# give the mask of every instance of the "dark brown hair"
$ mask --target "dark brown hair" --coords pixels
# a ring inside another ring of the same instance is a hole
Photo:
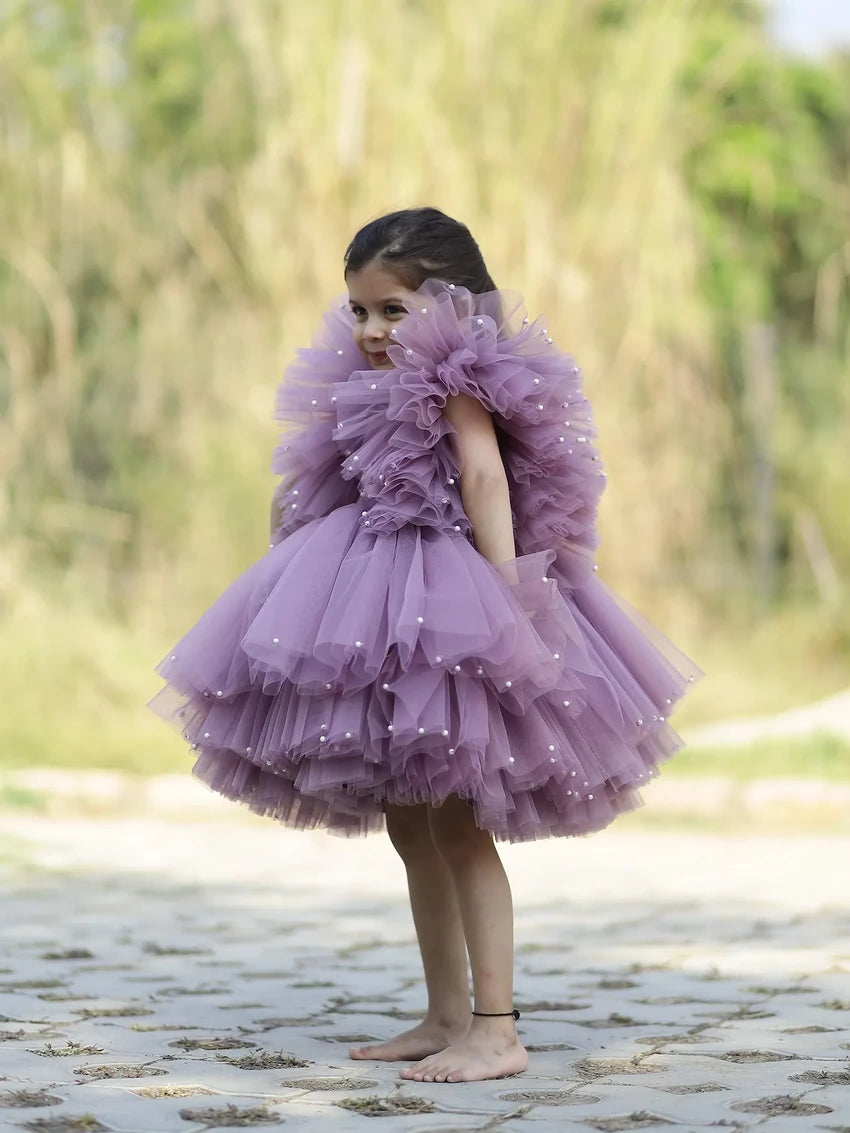
[[[359,230],[349,244],[344,257],[345,275],[358,271],[374,260],[378,260],[409,289],[417,290],[426,279],[431,277],[465,287],[472,293],[479,294],[496,290],[478,246],[467,227],[434,208],[425,207],[397,211],[375,219]]]

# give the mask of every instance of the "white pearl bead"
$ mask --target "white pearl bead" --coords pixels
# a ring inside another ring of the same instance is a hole
[[[449,748],[448,750],[448,754],[452,755],[455,754],[455,748]]]
[[[565,441],[565,437],[559,434],[558,439],[559,443],[564,443]]]
[[[447,729],[443,729],[442,731],[442,735],[445,736],[446,736],[450,733],[449,732]]]
[[[329,724],[325,723],[320,726],[320,730],[323,731],[327,731],[328,727],[328,725]]]
[[[534,377],[536,378],[533,378],[533,383],[534,385],[538,385],[540,383],[540,379],[538,377]]]
[[[442,656],[438,655],[435,659],[436,663],[438,663],[442,662]]]
[[[359,460],[359,456],[358,455],[354,455],[353,457],[353,461],[355,461],[355,462]]]
[[[372,383],[370,386],[371,390],[375,390],[377,387],[376,383]]]
[[[658,718],[659,722],[663,722],[665,721],[665,717],[663,716],[659,716]]]
[[[336,396],[332,396],[330,400],[332,404],[336,403],[337,399]]]
[[[451,290],[455,290],[456,288],[455,284],[451,283],[449,285],[449,289]]]
[[[293,502],[291,505],[291,510],[293,510],[297,509],[298,505],[297,503]]]
[[[217,698],[218,697],[222,697],[224,695],[223,694],[222,690],[218,690],[216,693]]]
[[[550,757],[550,763],[555,763],[556,761],[555,757]]]
[[[454,477],[450,477],[448,481],[448,484],[452,485],[455,483],[455,479]]]
[[[594,797],[593,794],[588,794],[587,799],[589,800],[593,800]]]
[[[564,707],[568,707],[570,706],[570,702],[569,700],[565,700],[561,702]]]
[[[564,426],[566,427],[570,427],[570,422],[569,420],[565,420],[564,422]]]
[[[197,743],[193,743],[191,746],[191,750],[197,750],[199,745]]]
[[[279,639],[278,637],[274,637],[272,640],[273,644],[277,645],[278,643],[279,645]]]
[[[391,724],[389,724],[387,730],[390,732],[394,731],[393,730],[393,725]]]
[[[515,763],[515,758],[516,757],[510,756],[508,760],[508,762],[512,764]]]
[[[480,668],[477,668],[476,672],[479,676],[483,675],[483,668],[478,667]]]
[[[529,317],[527,316],[523,318],[522,323],[523,325],[527,325],[529,322]]]
[[[397,330],[393,328],[390,332],[390,336],[392,337],[396,337],[397,335]]]
[[[320,743],[322,743],[326,742],[327,738],[326,736],[322,735],[319,737]]]
[[[203,738],[208,739],[210,738],[210,733],[208,732],[204,732],[203,734]]]
[[[423,624],[424,620],[423,616],[418,616],[416,620],[418,624]]]
[[[420,727],[419,729],[418,727],[418,734],[422,735],[426,733],[424,727]]]
[[[551,344],[553,342],[553,338],[551,337],[547,337],[546,341]]]
[[[332,686],[331,683],[327,683],[324,685],[325,689],[330,690]]]
[[[449,502],[449,498],[445,497],[441,498],[441,500],[442,504],[448,504]]]
[[[543,410],[544,406],[543,404],[539,403],[537,405],[538,410]]]
[[[557,653],[557,652],[553,654],[553,658],[556,660],[559,660],[560,658],[560,653]]]
[[[346,739],[350,739],[352,737],[352,733],[349,731],[345,733],[345,737]]]
[[[386,681],[382,685],[383,690],[388,690],[390,686]]]
[[[592,568],[594,572],[597,572],[598,570],[598,564],[593,563],[593,568]]]
[[[362,510],[361,512],[361,516],[365,516],[368,514],[367,510]]]
[[[573,791],[568,789],[566,792],[567,796],[572,796],[573,792],[571,792]]]
[[[249,745],[249,747],[246,747],[246,754],[250,754],[252,753],[252,749]]]
[[[642,726],[644,722],[643,719],[639,719],[635,722],[638,727]]]
[[[427,314],[427,309],[428,308],[424,307],[420,309],[422,314]]]
[[[413,351],[410,347],[406,349],[406,353],[409,357],[413,355]]]
[[[266,765],[271,766],[272,761],[268,759],[264,762],[266,762]]]
[[[555,751],[555,745],[550,744],[549,746],[548,744],[548,750],[551,751]]]
[[[505,687],[506,689],[512,687],[512,682],[509,680],[505,682]]]
[[[368,527],[369,525],[370,527],[370,522],[368,519],[364,521],[364,526]]]
[[[570,777],[575,777],[577,773],[575,770],[570,771]]]
[[[362,646],[362,642],[360,640],[356,640],[358,641],[355,641],[355,646],[356,648],[360,648]]]
[[[338,349],[337,351],[337,355],[340,356],[341,356],[345,353],[344,352],[342,349]]]
[[[461,530],[460,526],[458,525],[454,525],[454,530],[458,532]]]
[[[295,488],[294,488],[291,493],[294,497],[299,495],[299,489]]]
[[[176,659],[176,654],[172,654],[170,659],[171,661],[175,661],[177,658]]]
[[[455,672],[460,672],[461,670],[461,665],[459,664],[455,664],[454,669]]]
[[[483,319],[479,318],[476,320],[477,324],[478,325],[483,325]]]
[[[313,407],[317,406],[318,402],[316,399],[312,399],[311,404]]]
[[[672,703],[672,699],[668,697],[669,698],[665,698],[665,703],[669,705],[673,704]]]

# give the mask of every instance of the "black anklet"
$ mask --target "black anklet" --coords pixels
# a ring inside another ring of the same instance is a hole
[[[490,1017],[507,1016],[511,1016],[516,1020],[520,1019],[520,1014],[519,1010],[515,1009],[509,1012],[493,1013],[478,1012],[473,1010],[472,1013],[475,1016]]]

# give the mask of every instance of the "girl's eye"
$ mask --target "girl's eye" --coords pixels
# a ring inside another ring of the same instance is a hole
[[[399,305],[388,305],[385,309],[388,314],[393,315],[399,314],[406,315],[407,313],[406,309]]]

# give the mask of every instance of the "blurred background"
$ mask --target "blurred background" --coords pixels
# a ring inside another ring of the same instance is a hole
[[[515,287],[583,366],[609,480],[601,511],[600,574],[708,671],[674,721],[684,734],[729,719],[773,715],[850,689],[850,615],[848,611],[850,381],[850,29],[834,21],[839,4],[722,0],[331,0],[32,0],[3,4],[0,19],[0,618],[4,693],[0,707],[0,768],[56,767],[189,772],[187,745],[143,706],[161,685],[152,667],[234,577],[267,550],[274,388],[295,347],[306,344],[326,303],[343,290],[342,254],[354,230],[394,208],[432,204],[470,225],[499,287]],[[692,745],[670,771],[850,775],[850,744],[837,729],[752,743]]]

